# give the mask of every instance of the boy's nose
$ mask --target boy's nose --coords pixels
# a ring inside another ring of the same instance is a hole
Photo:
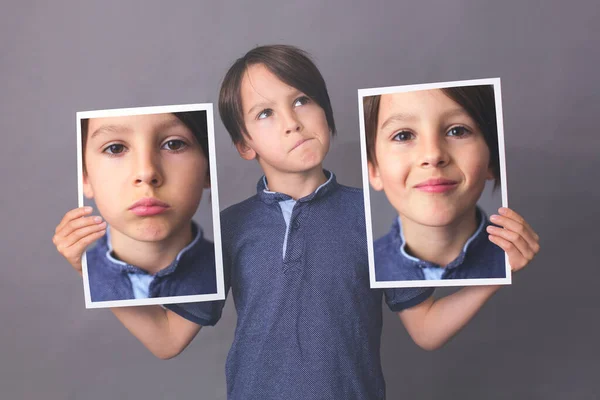
[[[294,125],[296,126],[290,126],[286,129],[285,133],[288,134],[293,133],[291,132],[295,131],[299,132],[301,129],[301,125],[299,124]]]
[[[155,156],[145,156],[140,158],[137,163],[136,168],[134,175],[134,184],[136,185],[145,184],[153,186],[160,186],[163,181],[162,175],[158,161]]]
[[[448,164],[449,160],[449,156],[444,144],[443,141],[437,138],[431,138],[433,139],[424,140],[421,145],[420,164],[423,167],[430,167],[439,168],[444,166]]]
[[[301,131],[303,127],[300,121],[297,116],[294,112],[291,112],[286,115],[284,120],[285,132],[287,134],[289,134],[293,132],[297,132]]]

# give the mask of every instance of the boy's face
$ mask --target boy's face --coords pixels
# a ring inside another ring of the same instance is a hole
[[[400,215],[420,224],[430,226],[444,226],[449,224],[473,210],[484,188],[486,179],[494,179],[489,167],[490,153],[483,136],[473,119],[456,103],[439,90],[426,90],[413,92],[382,95],[380,105],[375,146],[376,164],[369,163],[370,182],[375,190],[384,190],[388,199]]]
[[[241,84],[241,95],[245,126],[249,137],[245,137],[245,143],[236,145],[243,158],[250,160],[257,158],[265,174],[306,172],[320,166],[329,148],[330,134],[324,110],[315,102],[298,90],[282,82],[262,64],[256,64],[248,68]]]
[[[89,198],[94,198],[100,213],[113,229],[137,241],[160,241],[189,229],[191,219],[199,204],[203,189],[209,185],[207,160],[191,131],[173,113],[135,116],[95,118],[89,120],[85,157],[86,169],[84,176],[84,194]]]

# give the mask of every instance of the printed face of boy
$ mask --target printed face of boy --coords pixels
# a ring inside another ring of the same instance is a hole
[[[494,179],[489,167],[490,153],[483,136],[473,119],[456,103],[438,89],[385,95],[381,96],[375,145],[376,164],[369,164],[370,183],[375,190],[384,190],[389,201],[401,216],[425,226],[447,226],[473,210],[484,188],[486,179]]]
[[[123,117],[95,118],[89,120],[85,157],[84,194],[89,198],[94,198],[100,213],[111,227],[111,229],[134,240],[148,242],[166,240],[190,229],[190,221],[200,202],[203,188],[208,186],[209,181],[207,175],[208,162],[192,132],[173,114],[155,114]]]
[[[320,166],[329,148],[330,134],[324,110],[315,102],[299,90],[282,82],[262,64],[256,64],[248,68],[241,84],[241,95],[244,121],[249,137],[245,137],[245,143],[237,146],[239,152],[245,160],[257,158],[263,170],[267,174],[274,172],[285,173],[304,172]]]

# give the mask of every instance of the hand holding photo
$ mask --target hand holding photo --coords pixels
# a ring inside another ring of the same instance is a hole
[[[214,158],[214,139],[211,104],[194,105],[153,107],[84,112],[77,113],[78,147],[79,207],[84,206],[84,197],[93,203],[101,216],[91,216],[91,205],[68,212],[57,228],[55,240],[60,242],[62,253],[76,269],[81,260],[87,308],[194,302],[224,299],[224,289],[220,245],[218,194],[216,190],[216,166]],[[205,237],[205,230],[193,219],[202,200],[211,203],[213,243]],[[209,188],[215,196],[203,198],[204,190]],[[84,249],[93,243],[82,256]]]
[[[490,241],[496,244],[504,250],[508,257],[508,261],[512,272],[516,272],[523,268],[533,259],[540,249],[539,240],[539,236],[519,214],[508,208],[499,208],[499,215],[493,215],[489,218],[493,223],[502,227],[489,225],[487,229]]]
[[[501,191],[503,207],[507,207],[506,181],[500,83],[499,78],[359,90],[359,104],[364,185],[375,191],[364,190],[369,249],[371,288],[509,284],[511,280],[509,260],[522,266],[523,262],[509,243],[514,236],[506,233],[515,226],[510,222],[501,233],[491,224],[505,222],[487,219],[498,207],[484,207],[480,201],[486,188],[493,201]],[[371,195],[377,196],[376,192],[382,192],[393,209],[392,228],[385,233],[372,222],[384,212],[371,207]],[[523,245],[527,238],[518,241],[521,256],[527,258],[532,248]]]

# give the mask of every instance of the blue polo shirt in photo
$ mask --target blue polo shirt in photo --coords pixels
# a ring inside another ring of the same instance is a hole
[[[478,226],[475,232],[467,241],[458,257],[444,267],[415,257],[408,253],[401,226],[400,217],[396,218],[389,233],[374,242],[374,252],[376,280],[381,281],[429,280],[452,279],[506,278],[505,255],[503,250],[488,239],[487,226],[491,225],[485,213],[478,206],[477,211]]]
[[[192,227],[194,238],[191,243],[181,250],[171,264],[154,275],[149,274],[140,268],[117,259],[113,256],[110,241],[110,229],[107,230],[107,234],[97,241],[96,245],[86,252],[91,302],[147,298],[195,295],[216,293],[216,274],[214,250],[213,243],[203,238],[203,232],[199,226],[192,222]]]
[[[382,302],[384,291],[370,288],[363,196],[362,190],[338,184],[333,173],[325,171],[328,180],[311,194],[296,201],[287,195],[269,191],[264,177],[259,180],[256,195],[223,211],[221,217],[223,251],[226,285],[231,288],[238,318],[234,340],[226,362],[227,397],[234,400],[385,399],[385,388],[380,359],[380,343],[382,328]],[[385,295],[388,307],[397,312],[416,305],[432,295],[433,288],[387,289]],[[212,306],[206,303],[194,303],[166,306],[184,317],[201,324],[218,320],[223,302],[212,302]]]

